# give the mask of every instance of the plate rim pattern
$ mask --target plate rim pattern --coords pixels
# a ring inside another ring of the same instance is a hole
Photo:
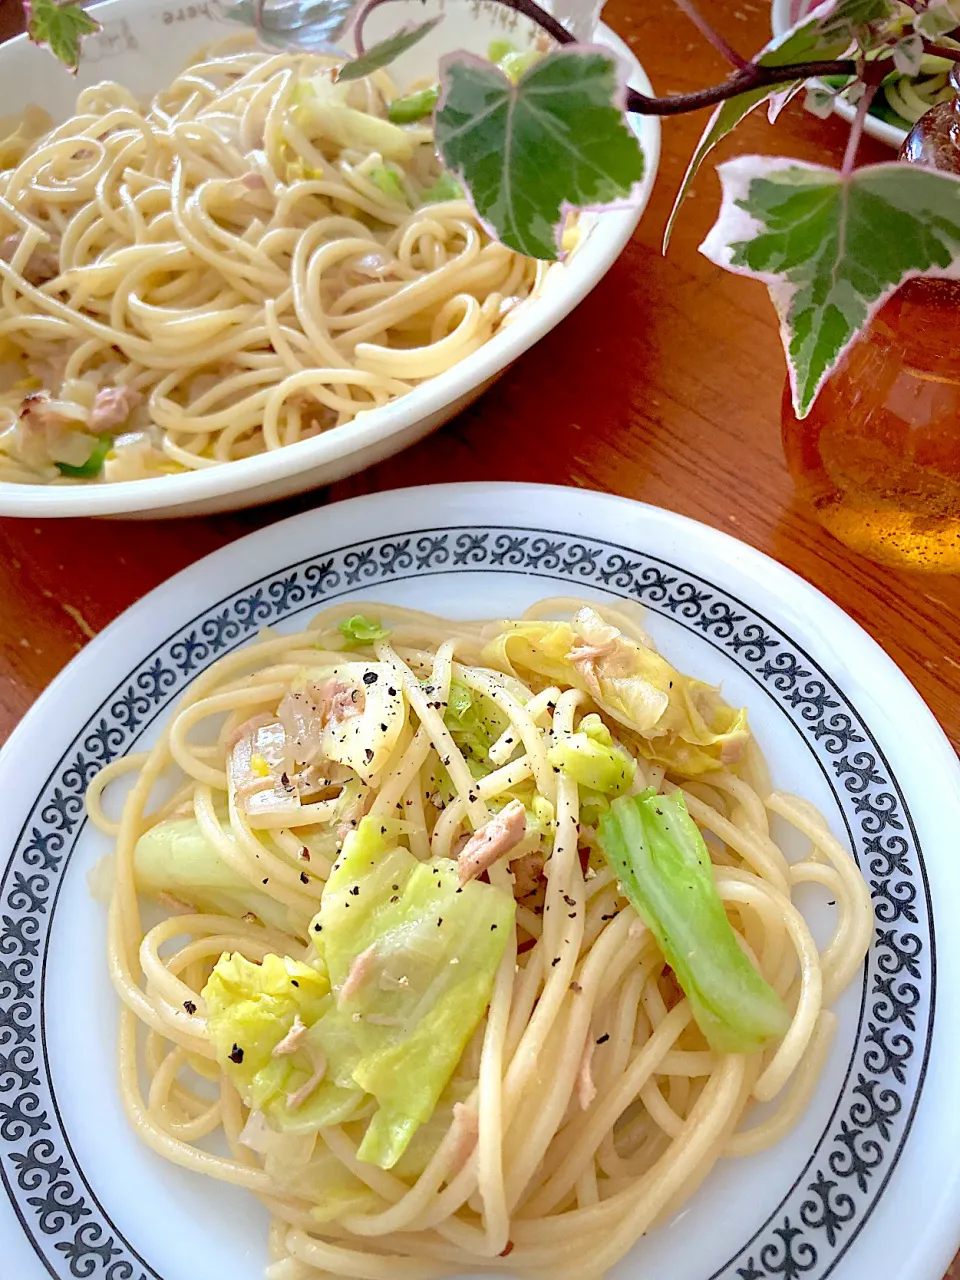
[[[936,998],[935,922],[923,855],[905,798],[878,743],[850,700],[812,657],[781,628],[732,593],[662,557],[605,539],[534,526],[480,522],[442,524],[354,541],[275,569],[211,605],[167,636],[122,679],[74,737],[33,802],[0,881],[0,1174],[12,1205],[41,1262],[56,1280],[161,1280],[100,1205],[72,1150],[57,1103],[44,1036],[43,981],[57,898],[83,825],[83,791],[98,768],[125,752],[201,671],[267,626],[374,585],[416,577],[499,572],[599,588],[613,596],[637,600],[720,649],[758,684],[794,725],[819,765],[846,823],[847,835],[872,890],[876,935],[864,970],[857,1038],[835,1108],[806,1164],[771,1215],[708,1280],[825,1280],[843,1257],[877,1205],[899,1159],[920,1100],[932,1036]]]

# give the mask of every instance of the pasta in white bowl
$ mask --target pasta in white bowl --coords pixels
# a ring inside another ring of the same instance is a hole
[[[200,37],[230,35],[211,13],[186,27],[163,26],[187,72],[151,68],[155,96],[145,97],[134,49],[97,59],[97,41],[109,40],[112,12],[126,31],[148,33],[164,11],[152,0],[112,0],[83,72],[90,79],[62,125],[36,111],[10,126],[0,178],[0,514],[180,514],[259,501],[337,478],[381,458],[427,432],[469,400],[592,287],[628,237],[639,211],[616,211],[569,226],[571,257],[550,269],[494,243],[435,156],[428,116],[403,111],[407,91],[435,80],[438,56],[448,47],[483,45],[503,15],[453,13],[395,68],[351,85],[333,83],[328,59],[258,50],[242,35],[195,53]],[[41,50],[12,43],[0,51],[23,80]],[[658,133],[644,122],[648,188],[655,168]],[[24,85],[4,84],[3,107],[13,107]]]

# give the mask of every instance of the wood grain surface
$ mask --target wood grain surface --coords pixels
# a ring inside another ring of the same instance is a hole
[[[361,493],[423,483],[472,479],[543,481],[612,492],[675,510],[735,535],[787,565],[834,599],[876,638],[920,691],[956,747],[960,742],[960,578],[929,577],[878,567],[835,543],[795,500],[778,439],[784,367],[773,309],[761,285],[721,272],[696,250],[716,214],[719,187],[712,165],[702,174],[679,222],[668,258],[659,253],[664,222],[704,120],[698,116],[665,120],[661,170],[652,204],[622,257],[590,297],[473,406],[441,431],[402,455],[352,479],[292,501],[230,516],[152,523],[0,520],[0,742],[50,680],[95,633],[170,574],[241,535],[302,509]],[[645,65],[659,93],[687,91],[720,81],[727,68],[669,0],[609,0],[604,16]],[[759,112],[718,153],[771,152],[837,165],[848,133],[838,118],[821,123],[793,104],[773,130]],[[747,0],[709,0],[710,15],[737,49],[752,54],[769,36],[769,4]],[[18,0],[0,0],[0,39],[15,33],[21,24]],[[867,140],[862,161],[890,159],[888,149]]]

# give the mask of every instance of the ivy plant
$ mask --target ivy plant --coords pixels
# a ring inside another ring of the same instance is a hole
[[[555,0],[551,14],[533,0],[494,0],[531,20],[543,32],[540,51],[492,50],[488,61],[460,51],[441,60],[436,91],[424,99],[433,110],[436,149],[494,236],[518,251],[544,260],[562,257],[562,230],[568,212],[638,202],[644,170],[643,152],[629,119],[633,115],[668,116],[714,108],[684,179],[667,228],[665,244],[692,182],[713,147],[763,104],[773,123],[786,102],[804,90],[811,110],[823,115],[839,97],[856,106],[846,157],[839,171],[771,156],[744,156],[720,167],[723,195],[719,217],[701,249],[714,263],[765,282],[779,314],[796,412],[805,417],[824,382],[878,309],[904,281],[917,276],[960,277],[960,179],[897,162],[857,169],[856,156],[868,111],[880,86],[893,74],[916,74],[925,54],[960,62],[960,0],[828,0],[813,8],[799,0],[801,15],[790,29],[749,58],[732,46],[689,0],[674,1],[732,67],[725,81],[689,94],[653,97],[627,86],[616,55],[592,41],[603,0]],[[363,41],[366,19],[384,0],[220,0],[226,16],[254,25],[267,46],[329,52],[343,59],[338,75],[347,80],[387,65],[425,36],[440,19],[399,23],[393,34],[372,46]],[[81,41],[98,27],[75,0],[33,0],[28,16],[28,33],[75,70],[81,55]]]

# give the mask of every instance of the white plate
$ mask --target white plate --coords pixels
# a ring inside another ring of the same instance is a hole
[[[960,1109],[956,1101],[960,935],[954,924],[960,904],[960,771],[948,743],[916,693],[879,647],[834,605],[783,567],[724,535],[675,515],[603,495],[537,486],[465,485],[402,491],[361,498],[289,519],[220,550],[149,595],[88,646],[42,697],[0,755],[0,844],[11,852],[0,888],[0,1169],[13,1209],[0,1197],[3,1276],[15,1280],[76,1276],[96,1280],[259,1280],[266,1257],[266,1215],[248,1193],[182,1172],[140,1146],[122,1116],[115,1081],[116,1002],[105,971],[105,911],[88,896],[84,873],[110,844],[82,820],[82,790],[100,763],[151,741],[172,702],[196,674],[267,624],[291,629],[334,598],[377,597],[460,616],[507,616],[542,596],[563,593],[641,599],[660,647],[681,667],[722,685],[731,702],[746,704],[778,784],[802,792],[822,807],[836,832],[851,842],[874,892],[878,933],[864,974],[838,1005],[842,1028],[811,1106],[792,1136],[755,1159],[722,1162],[683,1212],[645,1237],[614,1273],[616,1280],[939,1280],[960,1237]]]
[[[130,518],[183,516],[245,507],[326,485],[381,461],[427,435],[471,402],[516,359],[560,322],[602,279],[631,237],[652,190],[659,162],[660,126],[656,117],[630,118],[643,147],[646,165],[640,205],[587,216],[588,234],[563,268],[554,268],[537,303],[466,359],[397,400],[322,435],[273,452],[190,473],[133,482],[68,487],[30,486],[0,482],[0,516],[53,517],[119,515]],[[71,77],[43,50],[20,37],[0,46],[0,116],[19,111],[30,101],[40,101],[58,120],[72,114],[78,89],[106,79],[114,79],[147,96],[171,80],[201,45],[237,32],[238,27],[219,18],[214,0],[107,0],[90,10],[103,24],[103,32],[85,42],[79,77]],[[444,5],[443,0],[425,0],[412,6],[387,5],[372,13],[365,32],[371,42],[393,31],[410,16],[419,21],[435,12],[446,15],[438,27],[394,65],[399,84],[435,72],[441,54],[463,48],[484,55],[491,39],[506,34],[521,47],[532,40],[538,29],[499,4]],[[651,94],[650,82],[627,45],[601,25],[597,41],[616,53],[627,68],[631,86]]]
[[[881,119],[869,113],[865,122],[865,133],[899,150],[908,133],[905,129]],[[795,11],[795,0],[773,0],[772,9],[772,26],[774,35],[780,35],[792,25],[791,13]],[[852,122],[856,113],[856,107],[838,98],[834,105],[834,111],[848,122]],[[807,8],[814,8],[812,2]]]

